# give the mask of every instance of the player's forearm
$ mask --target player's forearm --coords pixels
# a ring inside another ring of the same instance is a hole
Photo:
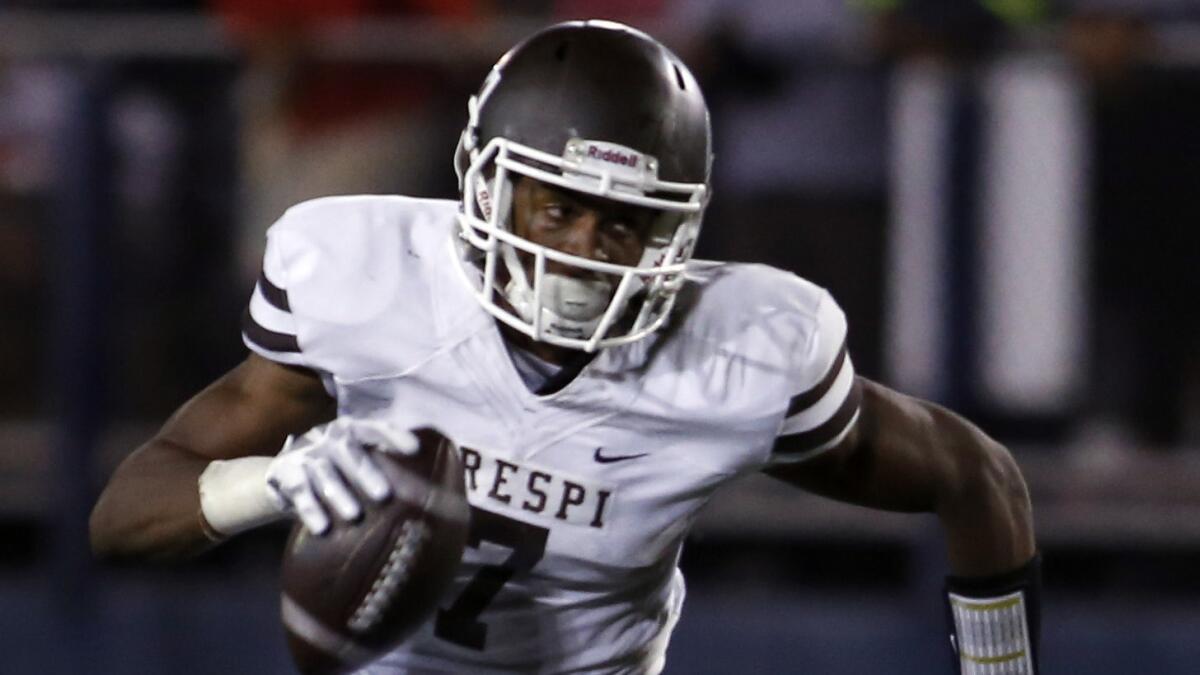
[[[156,438],[135,451],[117,469],[92,512],[90,520],[90,536],[92,549],[97,556],[112,558],[176,559],[188,557],[206,549],[214,543],[201,526],[197,481],[208,464],[206,459],[168,442]]]
[[[1030,503],[1025,483],[1011,453],[970,424],[945,410],[937,415],[948,421],[937,425],[944,441],[943,454],[951,471],[939,481],[936,511],[945,531],[952,576],[947,578],[945,595],[951,642],[960,673],[1002,672],[1035,675],[1038,671],[1040,632],[1040,567],[1036,555]]]
[[[1008,450],[962,419],[944,412],[953,418],[940,425],[947,453],[953,458],[949,465],[953,468],[938,485],[936,511],[946,534],[949,561],[954,574],[961,576],[985,576],[1010,571],[1028,562],[1035,552],[1032,512],[1026,484],[1015,461]]]

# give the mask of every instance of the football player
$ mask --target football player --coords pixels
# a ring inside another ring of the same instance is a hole
[[[806,490],[878,509],[937,513],[946,534],[951,570],[945,593],[954,646],[965,673],[1035,673],[1038,636],[1038,566],[1026,486],[1009,452],[959,416],[857,376],[846,350],[846,317],[828,292],[790,273],[755,265],[690,260],[710,193],[710,123],[702,93],[685,64],[653,38],[623,25],[592,21],[554,25],[516,46],[498,62],[470,104],[455,162],[462,192],[459,202],[384,196],[333,197],[303,203],[287,211],[269,232],[263,268],[243,325],[250,357],[183,406],[117,469],[91,516],[92,545],[99,554],[159,558],[192,554],[261,524],[292,515],[319,536],[336,520],[354,521],[366,499],[386,500],[390,490],[365,445],[409,453],[415,444],[407,429],[426,424],[443,430],[460,447],[474,530],[454,588],[422,631],[371,667],[369,672],[658,672],[685,594],[677,563],[690,524],[714,490],[745,473],[764,471]]]

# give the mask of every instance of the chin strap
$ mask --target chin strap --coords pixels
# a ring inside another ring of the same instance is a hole
[[[547,286],[546,297],[550,299],[568,295],[580,298],[579,305],[601,305],[595,316],[589,319],[572,319],[536,301],[532,287],[525,283],[523,275],[512,275],[504,290],[505,297],[520,317],[530,324],[534,324],[534,314],[539,307],[542,314],[542,333],[550,332],[578,339],[587,339],[592,336],[603,316],[603,310],[607,307],[612,286],[605,285],[607,290],[592,288],[585,282],[554,274],[546,274],[542,282]]]
[[[946,605],[950,631],[950,639],[958,672],[962,675],[1037,675],[1038,669],[1040,622],[1041,556],[1036,554],[1029,562],[1013,571],[989,577],[948,577],[946,581]]]

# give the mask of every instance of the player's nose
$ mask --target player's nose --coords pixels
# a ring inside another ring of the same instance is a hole
[[[600,234],[603,216],[600,212],[588,209],[581,212],[571,222],[563,251],[572,255],[599,261],[607,261],[609,256],[603,248]]]

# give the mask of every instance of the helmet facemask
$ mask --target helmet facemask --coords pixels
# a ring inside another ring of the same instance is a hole
[[[664,323],[683,284],[686,263],[691,254],[707,198],[706,184],[660,181],[657,176],[657,159],[626,147],[599,141],[570,138],[559,157],[505,138],[493,138],[482,148],[473,148],[469,125],[456,157],[462,186],[459,239],[464,251],[462,267],[477,299],[492,316],[537,341],[588,351],[633,342],[652,333]],[[621,265],[562,252],[515,235],[512,224],[514,182],[521,176],[578,193],[655,210],[657,214],[644,236],[641,260],[635,265]],[[570,274],[558,273],[555,268],[570,270]]]

